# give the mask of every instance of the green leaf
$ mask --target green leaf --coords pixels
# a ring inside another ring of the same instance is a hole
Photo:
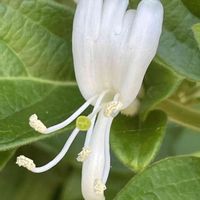
[[[115,120],[113,124],[113,129],[111,137],[111,141],[112,147],[114,151],[117,156],[125,165],[129,167],[133,170],[137,172],[143,170],[153,159],[157,153],[163,140],[164,135],[165,131],[165,127],[167,119],[164,113],[159,111],[154,111],[150,113],[145,122],[138,122],[138,118],[134,118],[120,117]]]
[[[165,13],[164,23],[163,30],[157,55],[155,62],[160,64],[160,65],[176,72],[186,78],[194,80],[200,80],[200,53],[192,32],[191,27],[200,20],[192,13],[188,9],[184,3],[180,0],[175,0],[171,1],[167,0],[161,0],[164,7]],[[132,0],[131,4],[133,8],[139,1]],[[186,1],[190,2],[187,4],[192,4],[193,1]],[[195,0],[195,2],[200,2],[197,0]]]
[[[28,120],[29,116],[34,113],[37,113],[41,120],[48,126],[49,126],[62,121],[72,114],[72,113],[78,106],[82,100],[79,92],[76,87],[67,83],[62,85],[48,84],[29,81],[18,81],[16,82],[12,81],[11,83],[7,82],[4,84],[4,88],[8,87],[12,92],[12,88],[21,88],[18,94],[21,98],[21,102],[13,97],[12,93],[10,93],[10,101],[14,101],[16,108],[14,106],[13,110],[17,108],[19,102],[19,109],[15,111],[16,112],[5,117],[0,120],[0,128],[1,126],[0,135],[0,150],[3,150],[13,148],[48,137],[52,136],[55,134],[43,135],[36,132],[31,128],[29,127]],[[64,129],[59,132],[67,132],[67,130],[71,130],[74,125],[71,125]],[[68,98],[66,97],[71,97],[76,95],[76,100]],[[30,103],[29,99],[34,99]],[[4,95],[9,99],[9,93],[8,96]],[[25,102],[23,105],[23,101]],[[4,114],[7,112],[3,112]]]
[[[142,115],[142,116],[146,116],[147,113],[155,108],[155,106],[165,99],[172,95],[183,79],[172,72],[156,63],[152,63],[149,68],[146,75],[144,80],[145,96],[143,97],[140,111]]]
[[[171,1],[167,0],[163,0],[162,2],[164,6],[165,10],[165,15],[163,33],[160,41],[160,45],[158,51],[158,59],[162,64],[168,68],[173,70],[187,78],[200,81],[200,53],[193,37],[191,27],[200,20],[190,12],[184,5],[181,0],[177,0]],[[176,8],[174,13],[172,11]]]
[[[14,154],[15,152],[15,150],[11,150],[9,151],[4,151],[0,152],[0,171],[4,168],[7,163]]]
[[[200,188],[200,159],[195,157],[179,157],[175,158],[169,158],[161,161],[153,165],[144,171],[140,174],[135,176],[119,193],[114,200],[156,200],[160,199],[165,200],[173,199],[180,200],[200,200],[200,194],[199,192]]]
[[[0,1],[0,54],[1,52],[0,61],[0,128],[0,150],[5,150],[19,146],[44,138],[44,136],[33,131],[28,125],[28,119],[31,114],[37,113],[41,119],[48,125],[52,125],[64,119],[71,114],[72,110],[76,109],[82,100],[76,86],[73,75],[71,47],[71,40],[73,9],[59,4],[52,1],[36,0],[15,0],[17,1],[4,0]],[[76,97],[76,100],[72,99],[72,95]]]
[[[200,23],[197,24],[192,27],[192,29],[194,33],[195,38],[198,43],[200,49]]]
[[[15,1],[5,0],[0,1],[0,21],[1,25],[0,30],[0,51],[2,55],[0,61],[0,77],[37,77],[50,80],[64,80],[71,79],[73,72],[72,67],[71,40],[72,28],[73,10],[70,9],[53,2],[40,0],[17,0]]]
[[[193,109],[178,102],[169,99],[162,102],[162,103],[158,105],[158,108],[162,110],[168,115],[171,120],[183,126],[188,127],[195,130],[200,131],[200,112],[197,110]]]

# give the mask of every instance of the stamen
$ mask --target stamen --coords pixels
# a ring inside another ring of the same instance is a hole
[[[34,114],[30,116],[29,120],[29,124],[32,128],[38,132],[45,134],[47,132],[47,128],[46,127],[38,118],[36,114]]]
[[[18,156],[17,159],[16,163],[19,167],[23,167],[29,170],[30,171],[31,171],[36,167],[33,161],[33,160],[30,159],[22,155]]]
[[[95,120],[96,120],[97,114],[100,110],[102,101],[105,96],[108,92],[109,91],[106,91],[102,93],[97,100],[93,110],[91,114],[89,116],[91,120],[92,118],[91,122],[92,121],[90,129],[87,132],[86,137],[84,145],[86,147],[88,147],[90,142],[91,137],[93,132]]]
[[[83,162],[87,159],[91,152],[91,149],[89,148],[83,147],[81,152],[78,154],[77,161],[79,162]]]
[[[81,131],[85,131],[89,130],[90,127],[92,122],[91,121],[89,118],[90,117],[84,116],[79,116],[76,121],[76,128],[77,128]]]
[[[30,120],[29,125],[30,123],[30,126],[36,130],[36,131],[47,134],[54,132],[63,128],[70,124],[73,121],[90,105],[97,97],[96,95],[88,100],[75,112],[68,118],[64,121],[56,125],[52,126],[48,128],[45,127],[43,123],[39,120],[38,119],[36,114],[32,115],[29,120]]]
[[[103,99],[103,98],[107,92],[105,92],[101,94],[97,100],[97,101],[92,112],[89,116],[89,118],[92,118],[92,120],[90,120],[90,126],[87,133],[85,143],[83,148],[81,152],[78,154],[77,161],[82,162],[83,162],[87,159],[91,152],[91,149],[88,147],[91,136],[93,131],[94,125],[95,120],[98,112],[100,110],[100,106]]]
[[[103,195],[105,190],[106,190],[106,186],[104,185],[100,179],[96,179],[94,182],[94,189],[95,193],[99,195]]]
[[[41,167],[36,167],[34,163],[31,159],[27,158],[24,156],[19,156],[16,163],[20,166],[22,166],[35,173],[41,173],[46,171],[52,168],[53,167],[64,157],[72,143],[77,135],[79,131],[80,130],[76,128],[71,134],[65,144],[63,148],[57,156],[51,161],[45,165]]]
[[[115,101],[112,101],[106,104],[104,110],[104,116],[107,117],[115,117],[123,106],[123,104],[121,102],[117,101],[113,100]]]

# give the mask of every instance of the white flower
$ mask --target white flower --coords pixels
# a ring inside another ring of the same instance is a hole
[[[50,162],[44,166],[40,167],[36,167],[32,160],[20,156],[16,163],[27,168],[32,172],[39,173],[46,171],[56,165],[64,156],[80,130],[84,131],[87,130],[86,140],[83,149],[78,155],[77,160],[83,162],[82,175],[82,191],[83,195],[86,200],[101,200],[105,199],[104,192],[110,169],[110,158],[109,135],[112,122],[114,118],[120,111],[125,109],[130,106],[138,105],[137,97],[146,71],[149,65],[156,53],[162,28],[163,16],[163,8],[159,0],[142,0],[138,6],[137,10],[127,10],[129,0],[79,0],[75,14],[73,30],[73,52],[75,72],[78,85],[81,92],[86,101],[75,113],[63,122],[48,128],[41,122],[35,114],[30,117],[30,125],[37,131],[46,134],[56,131],[66,126],[76,119],[76,127],[68,139],[60,153]],[[94,109],[90,115],[78,117],[89,105],[93,105]]]

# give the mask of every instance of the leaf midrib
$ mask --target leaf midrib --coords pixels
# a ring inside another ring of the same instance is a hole
[[[43,84],[48,84],[58,86],[77,86],[77,83],[74,81],[62,81],[52,80],[39,78],[33,77],[0,77],[0,81],[30,81],[37,82]]]
[[[18,113],[25,109],[26,109],[42,101],[50,95],[56,88],[61,87],[75,87],[77,86],[76,82],[69,82],[71,81],[65,82],[53,81],[49,80],[45,80],[37,78],[23,77],[6,77],[4,78],[0,77],[0,82],[3,81],[30,81],[37,82],[43,84],[47,84],[51,85],[52,89],[46,93],[46,94],[36,101],[26,106],[21,109],[16,111],[15,113]],[[0,119],[0,121],[5,119],[13,115],[13,113],[10,114]]]

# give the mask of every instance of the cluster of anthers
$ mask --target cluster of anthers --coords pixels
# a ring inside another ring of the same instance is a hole
[[[110,122],[120,111],[123,106],[122,103],[117,100],[119,95],[115,95],[114,100],[107,103],[104,102],[104,100],[109,93],[106,91],[100,95],[92,98],[87,101],[73,114],[69,118],[62,122],[58,124],[48,128],[45,126],[41,120],[39,120],[36,114],[31,115],[29,119],[29,125],[35,130],[40,133],[45,134],[49,134],[55,131],[62,129],[68,125],[76,119],[76,127],[66,142],[63,148],[59,154],[51,161],[47,164],[40,167],[36,167],[35,163],[31,159],[24,156],[25,155],[20,155],[17,159],[16,163],[21,167],[24,167],[31,171],[35,173],[41,173],[47,171],[53,167],[64,157],[68,150],[70,146],[79,132],[80,131],[87,131],[86,140],[81,152],[78,154],[77,161],[81,162],[85,162],[92,153],[91,143],[92,137],[94,134],[95,124],[96,118],[99,112],[101,112],[101,118],[104,118],[106,128],[105,126],[101,127],[107,129],[103,132],[101,138],[105,134],[105,139],[98,141],[93,144],[101,143],[102,147],[107,146],[107,152],[105,152],[107,157],[104,162],[105,162],[105,169],[106,171],[101,174],[105,177],[96,177],[94,180],[94,192],[97,194],[103,194],[103,192],[106,188],[105,183],[107,179],[109,172],[110,165],[109,150],[109,139],[110,125],[109,127]],[[80,115],[92,102],[96,102],[93,110],[88,116]]]

